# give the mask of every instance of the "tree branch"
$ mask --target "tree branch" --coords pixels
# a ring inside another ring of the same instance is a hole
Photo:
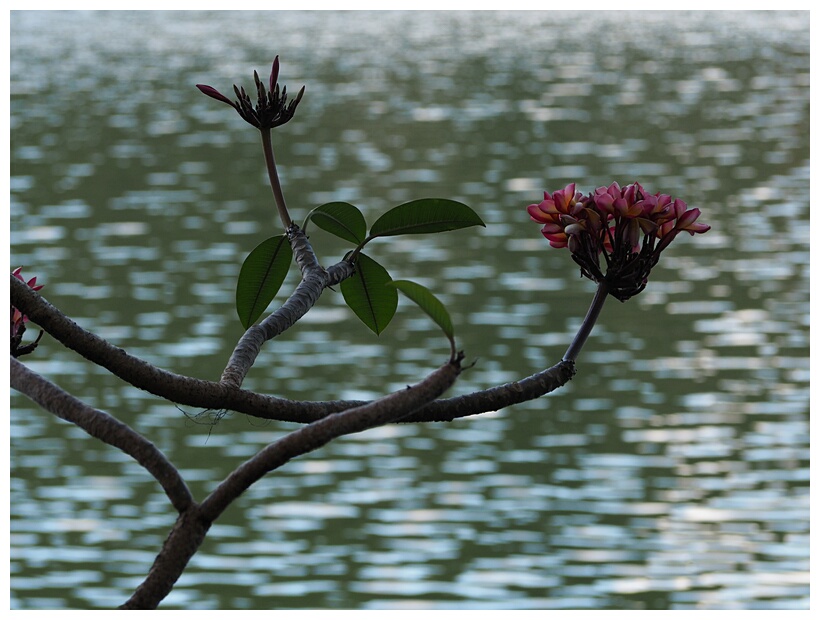
[[[235,499],[261,477],[299,455],[308,453],[343,435],[355,433],[400,420],[435,399],[452,386],[461,371],[460,362],[464,355],[459,355],[456,359],[443,365],[418,384],[357,407],[325,417],[288,434],[265,448],[238,468],[201,503],[204,517],[212,521]]]
[[[330,282],[331,276],[318,262],[305,233],[294,224],[287,232],[296,260],[302,273],[302,280],[284,304],[260,323],[249,328],[237,344],[219,382],[234,388],[240,387],[265,342],[274,338],[288,329],[312,308]],[[335,267],[334,278],[347,277],[353,273],[352,266],[343,261]]]
[[[502,409],[517,404],[538,398],[561,387],[571,380],[577,371],[573,362],[562,361],[552,367],[523,379],[487,389],[447,399],[436,400],[405,419],[400,420],[404,423],[435,422],[447,421]]]
[[[36,324],[67,347],[75,351],[90,361],[108,370],[117,377],[138,388],[178,404],[209,409],[226,409],[255,415],[266,412],[270,416],[274,411],[281,410],[288,421],[299,421],[299,403],[232,387],[225,384],[179,375],[159,368],[131,354],[83,328],[63,314],[40,295],[18,279],[11,275],[11,304],[28,316],[31,322]]]
[[[226,384],[202,380],[175,374],[158,368],[129,354],[76,324],[17,278],[11,277],[11,302],[38,325],[65,345],[134,386],[179,404],[210,409],[226,409],[262,418],[303,424],[313,422],[332,414],[364,405],[367,401],[341,401],[311,402],[295,401],[235,388]],[[575,371],[574,362],[562,361],[554,366],[524,379],[467,395],[433,402],[404,420],[404,422],[423,422],[444,421],[499,409],[539,397],[560,387],[571,379]],[[345,263],[340,263],[328,269],[328,286],[344,279],[349,273]]]
[[[155,609],[159,604],[171,591],[190,560],[202,543],[212,523],[203,519],[198,505],[192,504],[189,510],[181,513],[165,541],[148,574],[129,599],[119,609]]]
[[[521,380],[451,398],[434,400],[400,421],[402,423],[447,422],[460,418],[498,410],[540,397],[555,390],[569,382],[576,373],[575,363],[564,360],[553,366]],[[300,418],[304,421],[314,421],[335,413],[364,405],[369,401],[347,400],[334,401],[308,401],[300,403],[301,407]],[[277,410],[270,419],[282,420]],[[254,414],[264,418],[265,414]]]
[[[317,449],[338,437],[396,421],[439,396],[454,383],[461,371],[459,356],[456,360],[449,362],[432,373],[418,384],[357,408],[330,416],[298,429],[266,447],[231,473],[201,504],[192,504],[178,519],[145,579],[121,609],[154,609],[167,596],[204,539],[211,525],[231,503],[260,478],[296,457]]]
[[[175,509],[181,513],[189,507],[193,501],[190,491],[177,470],[156,446],[128,426],[104,412],[92,408],[33,371],[15,358],[11,357],[11,387],[24,394],[47,411],[80,427],[90,435],[108,444],[118,448],[133,458],[141,465],[159,482]]]

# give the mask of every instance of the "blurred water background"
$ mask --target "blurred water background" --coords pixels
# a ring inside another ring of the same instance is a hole
[[[477,362],[453,391],[458,394],[529,375],[559,360],[595,292],[564,250],[550,250],[524,207],[573,180],[583,192],[616,180],[670,193],[701,209],[711,233],[676,241],[653,272],[647,291],[625,304],[610,299],[567,387],[534,402],[448,424],[389,426],[339,440],[261,480],[223,515],[163,606],[169,608],[809,608],[809,13],[15,12],[11,14],[11,266],[37,276],[46,298],[85,327],[163,368],[216,381],[241,331],[233,306],[235,280],[246,253],[278,229],[257,136],[231,109],[199,94],[193,84],[252,87],[252,70],[266,75],[274,55],[281,56],[280,81],[292,92],[308,85],[294,120],[273,133],[285,194],[298,221],[315,205],[340,199],[359,205],[370,222],[390,206],[425,196],[461,199],[481,214],[488,227],[373,244],[369,251],[398,278],[416,279],[442,297],[453,315],[460,346]],[[159,486],[128,458],[11,393],[11,607],[109,607],[122,603],[143,578],[175,518]],[[404,302],[388,331],[377,339],[345,307],[340,293],[328,290],[305,320],[266,347],[245,387],[296,399],[369,398],[410,384],[447,358],[447,343],[421,311]],[[179,467],[199,500],[234,467],[293,426],[231,414],[214,421],[127,386],[47,337],[26,363],[69,391],[147,434]],[[325,265],[338,261],[348,247],[316,229],[311,239]],[[294,268],[279,298],[297,282]]]

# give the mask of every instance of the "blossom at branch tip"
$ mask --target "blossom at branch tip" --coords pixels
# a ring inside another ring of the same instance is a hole
[[[638,182],[622,188],[616,183],[597,189],[585,196],[577,192],[574,182],[552,194],[545,192],[543,201],[526,207],[531,219],[543,225],[541,231],[552,247],[569,249],[575,262],[580,265],[582,275],[596,282],[607,281],[610,286],[610,294],[623,301],[641,292],[645,287],[651,270],[657,263],[661,253],[681,231],[691,235],[705,233],[711,226],[696,222],[702,212],[698,208],[688,209],[685,201],[660,193],[649,195]]]
[[[277,55],[273,62],[266,89],[265,84],[260,80],[258,73],[254,70],[254,80],[257,93],[256,103],[254,104],[244,88],[240,88],[235,85],[233,87],[237,100],[233,101],[211,86],[200,84],[195,85],[204,94],[233,107],[245,121],[261,130],[274,128],[286,123],[294,116],[296,108],[304,95],[305,87],[303,86],[294,99],[288,100],[286,86],[282,87],[281,92],[278,84],[279,66],[279,58]]]
[[[574,217],[578,211],[575,207],[581,197],[581,193],[575,191],[575,184],[571,183],[564,188],[551,194],[544,192],[544,199],[541,203],[529,205],[527,209],[532,220],[544,224],[542,231],[544,235],[549,241],[551,246],[557,248],[567,247],[568,235],[565,231],[566,226],[575,224],[579,221]]]
[[[22,312],[12,305],[11,308],[11,337],[14,338],[22,329],[25,323],[29,320],[27,316],[23,315]],[[12,272],[12,275],[21,281],[25,282],[32,290],[37,291],[41,290],[44,285],[36,285],[36,276],[26,282],[21,273],[22,267],[19,267]]]

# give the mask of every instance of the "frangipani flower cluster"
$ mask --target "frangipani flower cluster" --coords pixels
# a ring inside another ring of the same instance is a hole
[[[531,219],[543,225],[542,233],[554,248],[568,247],[584,276],[598,283],[607,280],[611,294],[623,302],[645,289],[650,270],[657,264],[660,254],[680,232],[686,231],[691,235],[708,232],[710,226],[696,222],[700,214],[699,208],[688,209],[685,201],[660,193],[649,195],[638,182],[621,188],[616,182],[607,187],[600,187],[588,195],[576,191],[576,185],[572,183],[551,194],[545,192],[543,201],[526,207]],[[605,264],[602,272],[601,255]]]
[[[294,116],[296,108],[304,95],[305,87],[301,88],[295,99],[288,102],[287,97],[287,90],[284,86],[280,91],[278,82],[279,66],[279,58],[277,55],[273,62],[267,89],[254,70],[254,79],[257,92],[257,101],[255,107],[244,88],[239,88],[234,84],[234,92],[238,100],[234,102],[211,86],[200,84],[195,85],[200,91],[210,97],[234,107],[244,120],[259,129],[270,129],[285,124]]]

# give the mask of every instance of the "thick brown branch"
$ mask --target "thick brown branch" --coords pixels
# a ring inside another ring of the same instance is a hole
[[[82,328],[17,279],[12,277],[11,288],[11,302],[34,322],[67,347],[76,351],[82,356],[103,367],[134,386],[177,403],[193,406],[210,408],[210,402],[225,400],[230,389],[217,383],[196,379],[166,371],[128,353],[124,350],[111,344],[97,335]]]
[[[568,361],[561,361],[556,365],[521,380],[455,397],[433,401],[399,421],[403,423],[442,422],[498,410],[523,402],[535,399],[562,387],[575,375],[575,363]],[[319,419],[337,412],[364,405],[367,401],[338,401],[303,402],[299,418],[308,421]],[[273,419],[282,420],[277,414]]]
[[[284,304],[260,323],[249,328],[238,342],[222,375],[220,382],[233,388],[239,388],[253,365],[264,343],[276,337],[291,327],[315,305],[323,291],[329,285],[330,275],[318,262],[314,252],[304,232],[293,224],[288,234],[296,261],[302,273],[302,280]],[[348,275],[353,274],[351,268]]]
[[[137,588],[132,596],[119,609],[155,609],[159,604],[171,591],[190,560],[202,543],[212,523],[202,518],[199,506],[193,503],[190,509],[180,514],[171,532],[165,541],[146,578]]]
[[[447,399],[436,400],[400,422],[407,423],[451,421],[455,419],[503,409],[512,405],[532,400],[551,392],[566,384],[575,374],[575,365],[571,362],[562,361],[554,366],[524,379],[483,390]]]
[[[118,377],[136,387],[179,404],[210,409],[227,409],[249,413],[255,410],[271,411],[281,407],[294,416],[298,415],[296,404],[290,401],[233,388],[227,385],[176,374],[159,368],[129,353],[81,327],[16,278],[11,276],[11,302],[35,323],[66,346],[91,361],[105,368]]]
[[[327,278],[312,274],[302,280],[293,293],[280,308],[267,317],[262,323],[251,326],[243,335],[235,348],[219,382],[234,388],[239,388],[256,359],[264,343],[274,338],[288,329],[300,319],[315,304],[325,287]]]
[[[153,444],[128,426],[104,412],[92,408],[31,370],[25,365],[11,356],[11,387],[23,393],[46,410],[55,415],[80,427],[90,435],[108,444],[118,448],[133,458],[141,465],[159,482],[176,510],[183,512],[190,506],[193,500],[189,490],[177,470]]]
[[[288,236],[295,259],[299,267],[303,277],[318,271],[326,275],[318,260],[305,232],[294,223],[287,231]]]
[[[400,420],[438,397],[453,384],[461,371],[460,356],[455,360],[447,363],[432,373],[420,383],[372,402],[324,418],[294,431],[270,445],[239,467],[204,500],[201,505],[204,515],[210,520],[215,520],[227,506],[262,476],[286,463],[293,458],[312,451],[343,435],[355,433]]]
[[[304,402],[278,398],[232,387],[225,384],[190,378],[165,371],[129,354],[77,325],[22,282],[11,276],[11,302],[37,324],[68,347],[76,351],[91,361],[105,367],[115,375],[137,387],[182,405],[212,409],[227,409],[262,418],[299,423],[310,423],[332,414],[367,404],[363,401]],[[563,361],[554,366],[522,380],[455,398],[439,400],[423,408],[402,422],[445,421],[502,408],[539,397],[556,389],[570,380],[575,373],[575,364],[569,361]],[[328,285],[336,284],[349,275],[349,264],[340,263],[328,269]]]
[[[154,609],[167,596],[204,539],[210,526],[231,503],[260,478],[294,458],[317,449],[338,437],[396,421],[441,395],[454,383],[461,371],[460,356],[456,360],[449,362],[432,373],[418,384],[357,408],[328,417],[296,430],[262,450],[231,473],[210,495],[202,504],[192,503],[187,511],[181,514],[163,546],[145,580],[121,608],[126,609]]]

